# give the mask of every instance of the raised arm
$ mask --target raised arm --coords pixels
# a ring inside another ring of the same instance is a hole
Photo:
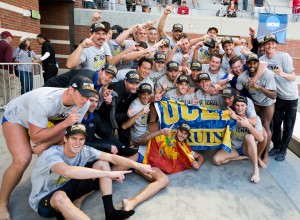
[[[158,29],[158,32],[161,38],[163,38],[167,37],[167,34],[165,30],[164,29],[166,19],[168,15],[169,14],[171,13],[173,9],[172,6],[167,6],[165,9],[165,10],[160,20],[159,21],[157,29]]]

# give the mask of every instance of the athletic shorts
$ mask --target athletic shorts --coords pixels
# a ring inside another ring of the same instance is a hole
[[[3,116],[1,124],[3,124],[8,121],[4,116]]]
[[[242,148],[243,150],[243,147],[239,147],[241,148],[235,149],[239,154],[239,156],[245,156],[243,153]]]
[[[62,215],[56,211],[50,204],[50,200],[54,193],[58,191],[64,191],[70,199],[72,201],[73,201],[79,198],[88,193],[99,189],[99,179],[95,179],[95,180],[91,179],[81,180],[71,179],[70,181],[61,187],[47,195],[41,199],[38,205],[38,214],[43,217],[48,218]]]

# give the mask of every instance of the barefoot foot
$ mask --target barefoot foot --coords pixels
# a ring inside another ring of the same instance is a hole
[[[260,178],[259,173],[257,173],[253,174],[253,175],[250,180],[251,180],[251,182],[255,183],[259,183],[260,182]]]
[[[8,209],[7,205],[1,205],[0,208],[0,220],[11,220],[10,214]]]
[[[267,166],[267,165],[263,160],[259,159],[258,158],[258,163],[261,168],[265,169]]]

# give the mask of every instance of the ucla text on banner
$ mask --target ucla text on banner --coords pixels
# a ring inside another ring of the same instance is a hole
[[[260,13],[259,16],[259,24],[257,36],[257,40],[263,39],[266,34],[275,34],[277,37],[277,41],[282,44],[286,44],[286,36],[287,28],[288,18],[287,14],[280,14],[264,13]]]
[[[210,150],[218,148],[221,148],[231,153],[230,131],[232,131],[235,125],[235,121],[229,117],[229,111],[213,110],[208,110],[195,105],[186,105],[180,102],[170,101],[162,101],[155,103],[155,105],[158,115],[160,123],[160,128],[167,128],[174,124],[174,130],[182,123],[187,123],[191,128],[190,132],[191,134],[188,138],[187,142],[193,150]]]

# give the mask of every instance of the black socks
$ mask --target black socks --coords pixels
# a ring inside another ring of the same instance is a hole
[[[113,205],[112,199],[112,195],[107,195],[102,197],[103,202],[105,211],[106,220],[123,220],[128,218],[134,214],[136,212],[133,210],[128,211],[120,210],[116,210]]]

